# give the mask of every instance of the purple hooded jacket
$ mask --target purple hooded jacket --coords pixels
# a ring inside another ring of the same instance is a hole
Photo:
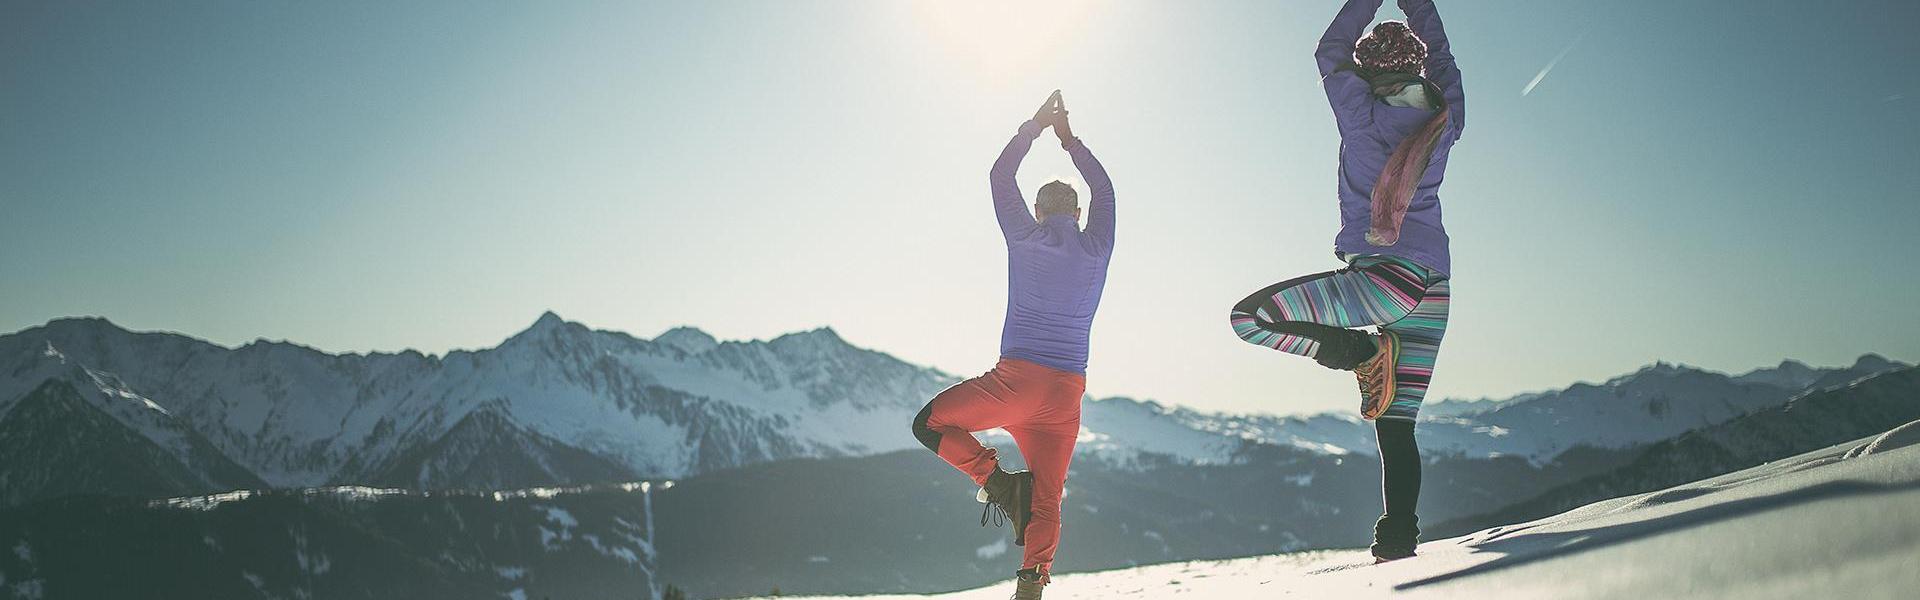
[[[1427,172],[1418,185],[1402,223],[1400,240],[1392,246],[1376,246],[1367,242],[1366,234],[1371,225],[1373,188],[1396,145],[1425,124],[1433,112],[1420,108],[1390,106],[1376,97],[1367,82],[1351,69],[1355,44],[1365,33],[1384,0],[1348,0],[1330,25],[1315,52],[1325,91],[1333,109],[1341,139],[1338,192],[1342,227],[1335,240],[1335,250],[1343,255],[1382,254],[1411,260],[1446,276],[1451,274],[1449,238],[1443,226],[1439,193],[1451,147],[1464,129],[1464,95],[1460,76],[1440,19],[1431,0],[1397,0],[1412,29],[1428,45],[1424,76],[1440,89],[1451,115],[1451,126],[1436,143]]]

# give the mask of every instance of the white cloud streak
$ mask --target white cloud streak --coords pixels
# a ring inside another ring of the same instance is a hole
[[[1583,33],[1557,55],[1540,71],[1533,78],[1522,90],[1522,96],[1528,96],[1545,78],[1573,49],[1579,45],[1587,34]]]

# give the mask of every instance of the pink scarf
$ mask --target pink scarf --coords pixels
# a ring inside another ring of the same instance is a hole
[[[1383,96],[1398,92],[1403,85],[1415,83],[1425,86],[1431,98],[1441,99],[1435,115],[1418,130],[1401,141],[1389,157],[1373,190],[1370,228],[1366,236],[1367,243],[1377,246],[1392,246],[1399,240],[1401,225],[1412,198],[1428,167],[1438,142],[1450,124],[1450,111],[1434,86],[1417,76],[1398,74],[1389,74],[1372,82],[1375,94]]]

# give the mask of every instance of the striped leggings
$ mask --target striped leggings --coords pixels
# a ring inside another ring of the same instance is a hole
[[[1370,254],[1354,259],[1348,268],[1293,279],[1264,288],[1235,305],[1229,319],[1235,334],[1247,342],[1298,355],[1314,357],[1320,352],[1323,340],[1334,338],[1335,329],[1374,326],[1400,335],[1401,346],[1396,368],[1397,393],[1381,420],[1414,421],[1430,383],[1438,350],[1446,325],[1450,297],[1448,279],[1403,258]]]

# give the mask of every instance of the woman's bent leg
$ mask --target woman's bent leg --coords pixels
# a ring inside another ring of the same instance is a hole
[[[1418,287],[1406,288],[1398,271],[1362,268],[1348,268],[1298,278],[1275,284],[1254,293],[1236,304],[1230,313],[1230,323],[1237,336],[1247,342],[1311,358],[1330,368],[1349,370],[1373,355],[1375,346],[1366,334],[1347,329],[1394,322],[1402,319],[1419,302]]]

